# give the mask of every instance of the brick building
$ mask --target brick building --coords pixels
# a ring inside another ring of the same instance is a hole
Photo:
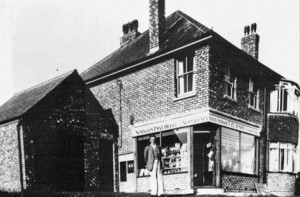
[[[150,191],[149,178],[143,158],[144,147],[149,144],[149,134],[155,134],[159,140],[164,156],[164,187],[167,194],[209,193],[238,192],[255,192],[255,183],[267,184],[269,191],[282,195],[293,194],[295,187],[295,169],[296,147],[298,143],[299,113],[299,85],[286,79],[258,61],[259,36],[256,32],[256,23],[245,27],[240,50],[215,32],[180,11],[176,12],[165,18],[165,0],[150,0],[149,10],[150,16],[150,29],[140,34],[137,20],[124,25],[123,30],[124,35],[121,39],[120,48],[81,74],[85,82],[103,107],[111,110],[118,125],[119,139],[115,147],[115,175],[114,179],[115,191],[128,192],[146,192]]]
[[[19,93],[16,94],[0,107],[0,191],[18,192],[27,191],[113,191],[113,147],[112,145],[113,135],[108,128],[108,123],[113,129],[113,120],[108,118],[107,114],[99,104],[82,79],[76,71],[72,71]]]

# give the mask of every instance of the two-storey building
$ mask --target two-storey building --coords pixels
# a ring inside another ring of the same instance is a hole
[[[240,50],[215,32],[178,10],[165,18],[165,0],[150,0],[149,10],[150,16],[150,28],[143,33],[139,33],[137,20],[124,25],[120,48],[81,74],[83,78],[101,105],[107,109],[111,109],[119,128],[118,142],[114,144],[115,162],[115,191],[130,192],[146,192],[150,191],[149,180],[149,173],[145,168],[143,153],[145,146],[149,144],[149,134],[156,134],[163,152],[164,168],[164,187],[167,194],[209,193],[213,191],[219,193],[237,191],[255,191],[255,183],[266,183],[270,192],[281,194],[290,194],[294,192],[295,174],[295,160],[298,132],[299,86],[283,77],[258,61],[259,36],[256,32],[256,23],[245,27]]]

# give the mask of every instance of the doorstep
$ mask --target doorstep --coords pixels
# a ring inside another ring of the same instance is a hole
[[[222,195],[224,194],[224,190],[221,188],[197,188],[196,190],[195,188],[196,194],[197,195]]]
[[[174,190],[165,190],[164,193],[166,195],[187,195],[194,194],[194,189],[176,189]]]

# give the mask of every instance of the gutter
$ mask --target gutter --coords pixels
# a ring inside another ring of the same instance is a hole
[[[85,83],[88,85],[94,83],[98,81],[109,77],[125,71],[136,67],[143,64],[147,63],[162,57],[175,52],[180,50],[191,46],[199,43],[209,39],[212,38],[212,35],[206,37],[191,43],[175,49],[170,51],[154,57],[149,59],[133,65],[122,69],[109,74],[98,78]]]

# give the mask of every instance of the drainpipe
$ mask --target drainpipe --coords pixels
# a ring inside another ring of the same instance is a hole
[[[264,89],[264,122],[265,136],[264,136],[265,138],[264,143],[265,141],[264,158],[264,170],[263,179],[263,183],[267,183],[267,161],[268,145],[268,139],[267,141],[268,133],[268,113],[267,108],[268,110],[267,105],[269,104],[268,102],[267,95],[267,91],[265,87]]]
[[[119,139],[120,137],[120,143],[118,143],[118,147],[121,148],[122,146],[122,132],[123,134],[122,129],[122,93],[123,85],[121,80],[119,79],[117,80],[117,84],[119,87],[119,112],[120,128],[120,134]]]

